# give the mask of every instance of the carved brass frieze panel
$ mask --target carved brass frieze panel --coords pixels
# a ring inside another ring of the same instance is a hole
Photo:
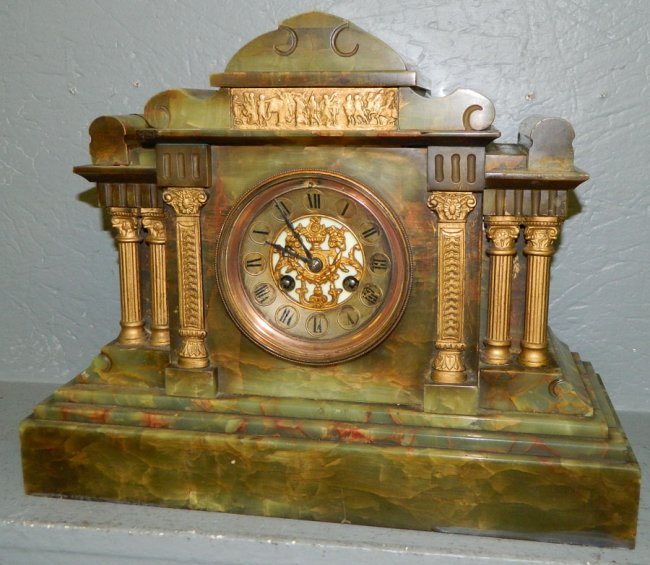
[[[396,130],[398,122],[398,88],[253,88],[243,89],[234,87],[231,91],[231,124],[234,129],[281,130]]]

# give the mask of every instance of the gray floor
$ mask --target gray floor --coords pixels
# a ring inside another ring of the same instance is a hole
[[[397,563],[584,563],[650,564],[650,492],[643,488],[636,550],[593,548],[353,526],[232,515],[24,496],[22,486],[17,429],[19,421],[30,412],[31,407],[55,389],[53,384],[24,384],[0,382],[0,564],[37,563],[47,561],[48,565],[75,563],[94,564],[119,563],[241,563],[246,565],[275,563],[316,564],[346,563],[379,565]],[[621,419],[641,464],[643,476],[647,479],[650,457],[650,414],[622,413]]]

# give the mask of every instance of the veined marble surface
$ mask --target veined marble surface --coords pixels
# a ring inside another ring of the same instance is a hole
[[[635,550],[597,548],[358,526],[347,524],[333,524],[83,501],[27,496],[23,495],[18,435],[19,421],[30,413],[31,407],[55,390],[53,384],[0,382],[0,551],[0,565],[44,563],[55,565],[76,562],[92,565],[119,564],[167,563],[267,565],[271,563],[323,565],[349,563],[374,565],[395,564],[545,563],[582,564],[591,563],[644,564],[650,562],[650,490],[642,487],[637,545]],[[647,477],[650,469],[650,414],[624,413],[619,415],[641,466],[643,477]]]

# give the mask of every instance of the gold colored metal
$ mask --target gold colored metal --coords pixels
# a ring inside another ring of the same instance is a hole
[[[437,213],[439,219],[438,230],[438,290],[436,347],[438,351],[433,363],[432,380],[439,383],[463,383],[465,379],[465,366],[462,355],[466,347],[464,340],[464,297],[466,218],[476,205],[476,199],[472,193],[446,192],[433,192],[428,199],[429,208]]]
[[[526,242],[524,253],[527,257],[527,267],[524,332],[521,342],[521,352],[518,360],[524,365],[531,367],[540,367],[549,363],[550,359],[548,351],[548,314],[550,283],[550,268],[551,258],[554,252],[554,242],[559,235],[562,221],[559,217],[526,217],[524,221],[525,227],[524,234]]]
[[[398,90],[394,88],[255,88],[246,89],[233,88],[231,92],[231,124],[234,129],[275,130],[393,130],[397,128],[398,104]]]
[[[311,216],[296,220],[294,224],[296,231],[308,245],[311,255],[323,265],[322,269],[313,272],[298,255],[304,252],[300,243],[287,228],[280,235],[288,248],[293,249],[296,255],[288,255],[272,248],[273,275],[279,285],[281,277],[289,273],[294,274],[298,285],[296,291],[301,305],[310,309],[321,310],[335,307],[343,302],[340,298],[342,293],[341,282],[337,283],[343,273],[355,273],[356,279],[362,279],[365,261],[363,249],[354,233],[345,226],[339,228],[332,225],[328,227],[321,222],[326,218],[319,216]],[[345,254],[349,239],[356,242]],[[323,290],[324,285],[328,286],[327,297]]]
[[[206,334],[205,330],[201,254],[201,244],[199,214],[201,208],[207,200],[204,190],[199,188],[167,188],[163,195],[163,200],[173,208],[176,214],[176,238],[177,242],[179,291],[178,293],[180,326],[178,331],[181,341],[178,353],[178,366],[184,368],[206,368],[209,363],[205,340]]]
[[[510,328],[512,279],[514,259],[516,255],[516,243],[520,230],[521,219],[513,216],[486,216],[485,221],[487,238],[493,243],[486,253],[490,256],[490,273],[488,293],[488,315],[484,354],[485,361],[491,364],[501,365],[509,362],[511,341]]]
[[[138,217],[138,210],[134,208],[108,207],[108,212],[110,216],[112,226],[116,229],[115,239],[118,247],[120,282],[121,314],[121,330],[117,341],[123,345],[143,344],[146,338],[141,302],[139,253],[139,246],[141,239],[139,232],[140,224]]]
[[[166,237],[163,210],[158,208],[146,209],[144,208],[140,210],[143,228],[148,232],[145,241],[149,247],[150,263],[151,307],[151,317],[150,340],[151,345],[164,346],[169,345],[170,341],[169,322],[167,299],[166,255],[165,250]]]

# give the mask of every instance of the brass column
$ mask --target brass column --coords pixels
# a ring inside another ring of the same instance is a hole
[[[436,353],[431,378],[434,383],[464,383],[466,378],[462,352],[467,348],[464,339],[465,265],[466,218],[476,205],[476,199],[471,192],[433,192],[428,199],[428,207],[437,213],[439,219],[438,228],[438,283]]]
[[[206,335],[203,305],[203,292],[201,250],[201,240],[199,216],[200,210],[207,200],[207,196],[203,188],[179,188],[167,188],[163,194],[163,200],[174,208],[176,215],[176,231],[179,309],[179,334],[181,342],[178,353],[178,366],[182,368],[206,368],[209,363],[205,340]]]
[[[118,339],[119,343],[125,345],[141,344],[145,342],[144,320],[142,315],[140,281],[139,246],[141,239],[139,231],[140,225],[137,208],[109,207],[108,212],[110,216],[112,226],[117,232],[115,237],[118,249],[121,310],[121,329]]]
[[[521,352],[518,360],[524,365],[531,367],[539,367],[547,364],[550,360],[547,347],[547,333],[550,281],[550,268],[551,258],[554,252],[554,242],[560,233],[561,219],[557,217],[532,217],[524,219],[525,227],[524,235],[526,242],[524,253],[527,258],[527,269],[525,307],[524,332],[521,342]]]
[[[165,247],[166,237],[163,210],[158,208],[142,208],[141,213],[143,226],[147,231],[146,242],[149,248],[151,297],[151,313],[150,344],[157,346],[167,346],[170,342],[169,323],[166,284],[167,286]]]
[[[510,356],[511,339],[510,330],[511,298],[513,267],[513,263],[516,252],[516,242],[519,234],[521,218],[514,216],[485,216],[486,236],[492,243],[487,253],[490,257],[490,273],[488,293],[488,312],[484,356],[486,362],[499,365],[508,363]]]

